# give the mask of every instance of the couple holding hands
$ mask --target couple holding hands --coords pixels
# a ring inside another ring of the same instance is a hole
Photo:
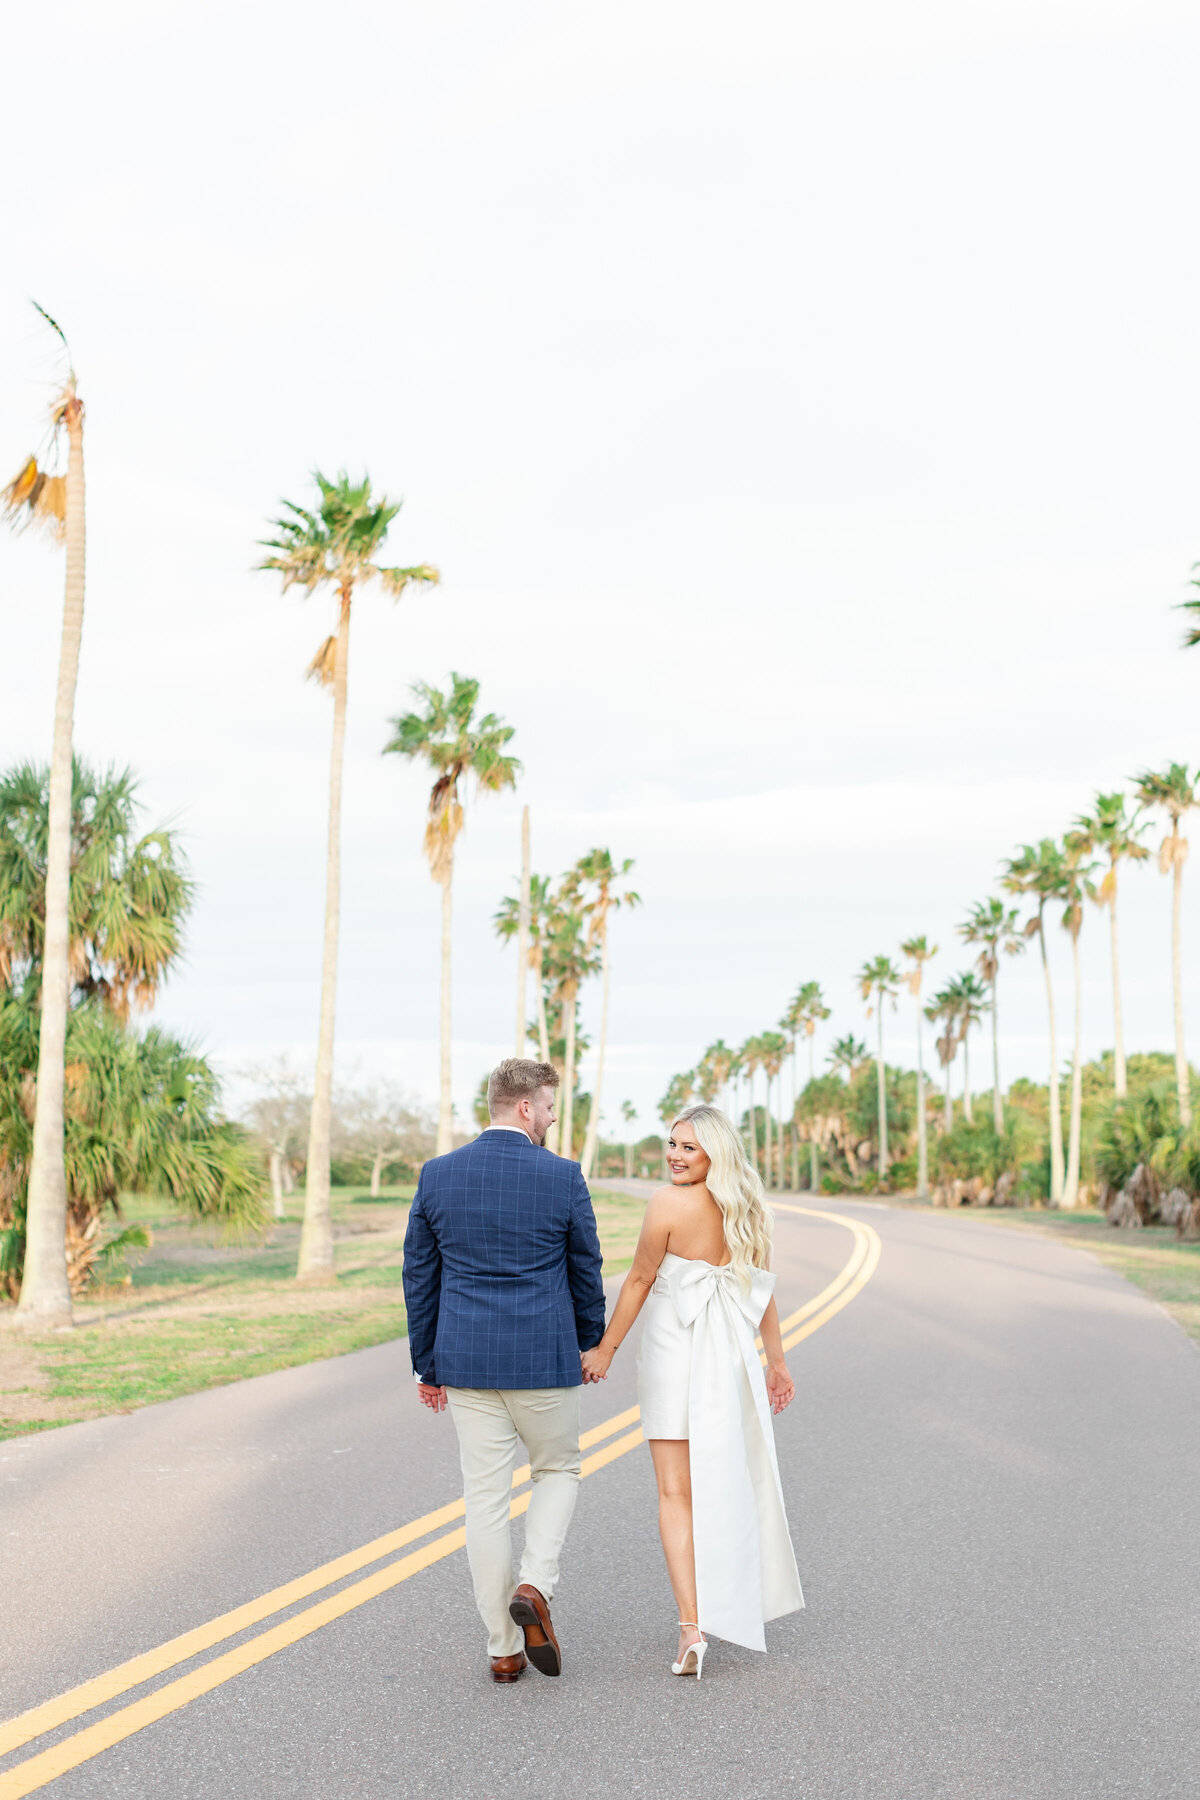
[[[554,1118],[558,1073],[551,1065],[512,1057],[493,1070],[488,1083],[489,1125],[475,1141],[423,1165],[405,1239],[404,1284],[412,1359],[420,1400],[437,1413],[449,1408],[459,1439],[466,1508],[467,1553],[495,1681],[515,1682],[529,1662],[545,1675],[559,1675],[562,1655],[549,1610],[580,1479],[579,1406],[581,1385],[606,1379],[614,1354],[643,1312],[637,1398],[658,1484],[660,1533],[680,1620],[673,1674],[701,1676],[708,1633],[751,1648],[765,1650],[764,1623],[804,1606],[780,1485],[771,1419],[793,1399],[769,1268],[772,1222],[762,1184],[730,1119],[711,1105],[688,1107],[673,1121],[666,1148],[670,1180],[648,1203],[635,1256],[606,1329],[599,1243],[590,1196],[579,1164],[545,1151],[544,1138]],[[528,1452],[532,1483],[519,1583],[514,1577],[510,1524],[511,1478],[519,1439]]]

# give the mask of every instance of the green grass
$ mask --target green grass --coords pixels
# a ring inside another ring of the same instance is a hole
[[[143,1223],[153,1235],[150,1250],[135,1253],[127,1270],[108,1286],[93,1290],[76,1307],[80,1328],[70,1333],[19,1339],[9,1332],[0,1336],[0,1439],[138,1407],[209,1387],[367,1347],[401,1336],[407,1328],[402,1292],[402,1244],[413,1188],[397,1186],[374,1198],[359,1188],[333,1190],[336,1284],[301,1290],[294,1281],[302,1209],[297,1195],[263,1242],[230,1242],[208,1230],[187,1225],[157,1203],[132,1195],[123,1202],[124,1223]],[[629,1267],[645,1202],[598,1188],[593,1196],[607,1275]]]

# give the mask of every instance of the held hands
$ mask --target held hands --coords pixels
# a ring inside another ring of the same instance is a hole
[[[583,1352],[581,1358],[583,1384],[595,1383],[605,1379],[612,1361],[614,1353],[612,1349],[608,1349],[602,1344]]]
[[[427,1407],[437,1414],[447,1409],[447,1403],[446,1386],[434,1386],[421,1382],[417,1388],[420,1405]]]
[[[765,1376],[768,1395],[773,1414],[779,1414],[791,1403],[795,1393],[795,1386],[784,1361],[768,1364]]]

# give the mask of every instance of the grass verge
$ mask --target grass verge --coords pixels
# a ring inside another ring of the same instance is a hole
[[[401,1336],[407,1331],[401,1281],[403,1239],[413,1188],[392,1188],[376,1199],[358,1189],[334,1189],[336,1284],[303,1290],[293,1284],[301,1219],[299,1196],[262,1243],[231,1243],[135,1196],[123,1205],[126,1222],[146,1224],[154,1241],[120,1281],[92,1292],[77,1306],[78,1330],[40,1337],[0,1333],[0,1439],[118,1412],[256,1375],[360,1349]],[[597,1189],[593,1196],[607,1276],[630,1266],[645,1201]]]

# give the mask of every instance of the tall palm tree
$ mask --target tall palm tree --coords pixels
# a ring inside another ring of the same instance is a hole
[[[883,1036],[883,1016],[886,1001],[890,998],[894,1009],[901,976],[889,957],[880,955],[863,965],[857,976],[863,1000],[868,1002],[868,1018],[874,1011],[877,1015],[877,1096],[879,1123],[878,1173],[881,1181],[886,1178],[888,1166],[887,1104]]]
[[[521,844],[522,848],[520,893],[517,915],[517,954],[518,969],[516,1025],[514,1037],[514,1055],[519,1058],[524,1057],[527,1044],[527,980],[529,969],[529,951],[531,896],[530,810],[527,803],[522,810]]]
[[[917,1198],[928,1197],[928,1152],[923,1060],[921,991],[925,964],[938,954],[938,947],[929,945],[925,935],[912,937],[900,944],[900,952],[910,965],[904,975],[905,984],[916,1002],[917,1050],[917,1097],[918,1165]]]
[[[599,969],[599,955],[587,936],[577,873],[572,870],[563,878],[551,904],[545,966],[562,1026],[563,1062],[562,1095],[558,1133],[561,1154],[571,1159],[574,1146],[574,1106],[578,1052],[578,994],[583,981]]]
[[[814,1060],[815,1036],[817,1025],[831,1017],[831,1010],[824,1002],[820,984],[814,980],[801,985],[794,1003],[808,1046],[808,1076],[810,1084],[815,1078]],[[810,1138],[810,1191],[816,1192],[819,1185],[819,1152],[815,1135]]]
[[[1035,909],[1024,928],[1026,938],[1036,936],[1039,944],[1047,997],[1050,1053],[1049,1108],[1051,1167],[1051,1203],[1058,1206],[1062,1200],[1064,1176],[1060,1086],[1055,1006],[1044,927],[1044,910],[1049,901],[1064,897],[1066,874],[1063,849],[1054,839],[1044,838],[1036,845],[1023,845],[1016,857],[1007,860],[1002,866],[1001,886],[1007,891],[1028,898]]]
[[[337,631],[324,639],[308,668],[309,677],[332,690],[333,704],[320,1017],[307,1164],[305,1209],[297,1272],[299,1282],[325,1282],[334,1279],[333,1244],[330,1205],[330,1148],[341,880],[340,839],[350,623],[356,589],[373,582],[397,600],[411,583],[435,584],[441,577],[434,566],[384,567],[376,560],[402,503],[373,496],[367,475],[356,485],[343,470],[332,482],[314,470],[319,499],[315,511],[284,500],[285,515],[271,522],[277,535],[261,542],[270,553],[257,567],[281,574],[283,591],[299,586],[308,595],[327,583],[337,595]]]
[[[977,975],[971,970],[952,978],[944,991],[951,1001],[957,1034],[964,1051],[964,1120],[968,1125],[973,1123],[972,1096],[969,1069],[969,1032],[982,1018],[988,1007],[987,992]]]
[[[786,1186],[783,1161],[783,1143],[781,1073],[788,1049],[788,1041],[781,1032],[766,1032],[759,1039],[761,1064],[766,1077],[767,1095],[766,1126],[766,1183],[768,1187],[776,1185],[776,1173],[772,1152],[771,1083],[776,1083],[781,1116],[778,1139],[777,1161],[778,1185],[780,1189]]]
[[[590,1177],[597,1146],[608,1027],[611,977],[609,949],[609,917],[622,907],[633,908],[640,904],[640,896],[627,886],[622,892],[618,884],[625,881],[634,865],[632,858],[616,865],[607,849],[594,849],[576,863],[576,867],[585,896],[584,907],[590,944],[599,945],[602,977],[602,1013],[594,1087],[582,1156],[582,1168],[585,1178]]]
[[[1074,1039],[1068,1155],[1062,1205],[1073,1209],[1078,1199],[1081,1151],[1082,1076],[1082,985],[1079,951],[1079,939],[1083,918],[1085,897],[1096,897],[1092,878],[1096,865],[1090,861],[1091,841],[1085,832],[1068,832],[1064,841],[1065,868],[1063,926],[1071,936],[1074,983]]]
[[[745,1073],[748,1092],[749,1152],[751,1162],[755,1168],[759,1168],[758,1138],[754,1086],[754,1077],[761,1065],[761,1047],[758,1037],[749,1037],[738,1052],[739,1067]]]
[[[951,1088],[951,1069],[959,1047],[958,1024],[958,1004],[956,996],[946,987],[934,995],[924,1010],[924,1016],[932,1023],[942,1023],[943,1030],[936,1040],[936,1048],[944,1076],[943,1132],[948,1133],[953,1130],[953,1102]]]
[[[534,977],[537,1008],[537,1033],[539,1058],[543,1062],[550,1061],[550,1051],[544,979],[544,962],[551,908],[550,878],[531,873],[529,877],[528,914],[526,923],[528,967]],[[514,937],[520,939],[522,895],[505,897],[493,918],[493,925],[498,937],[506,941]],[[523,1054],[527,1045],[523,1042],[521,1048]]]
[[[382,751],[424,761],[434,773],[423,845],[433,879],[442,888],[440,1082],[436,1155],[443,1155],[453,1147],[451,965],[452,925],[452,889],[456,841],[465,821],[460,792],[472,780],[477,792],[498,792],[515,786],[522,764],[505,751],[515,731],[493,712],[476,717],[479,681],[452,671],[450,688],[444,692],[423,681],[413,684],[412,691],[423,704],[422,709],[402,714],[390,721],[395,734]]]
[[[35,308],[61,341],[67,362],[66,375],[50,409],[49,465],[31,454],[0,496],[8,520],[17,527],[33,522],[66,547],[64,601],[50,769],[44,936],[35,1117],[28,1189],[25,1268],[18,1306],[19,1321],[34,1328],[71,1324],[73,1315],[66,1252],[68,1197],[64,1150],[65,1048],[70,989],[68,912],[71,852],[73,721],[84,609],[86,542],[83,428],[84,410],[65,334],[41,307]],[[65,435],[67,446],[66,474],[56,472]]]
[[[1147,824],[1136,810],[1131,816],[1126,813],[1126,796],[1122,791],[1108,794],[1096,793],[1093,814],[1078,817],[1074,829],[1085,838],[1090,849],[1109,856],[1109,869],[1096,891],[1095,900],[1109,909],[1114,1029],[1114,1097],[1120,1101],[1127,1096],[1127,1079],[1123,1032],[1119,963],[1117,911],[1118,867],[1121,860],[1140,861],[1148,858],[1149,852],[1139,839]]]
[[[631,1179],[633,1174],[633,1143],[630,1137],[630,1131],[637,1117],[637,1109],[631,1101],[627,1099],[621,1102],[620,1112],[625,1127],[624,1156],[625,1179]]]
[[[992,1107],[994,1127],[998,1135],[1003,1132],[1004,1124],[998,1045],[997,983],[1000,953],[1017,954],[1026,946],[1027,940],[1019,928],[1018,909],[1006,909],[1001,899],[992,896],[970,908],[967,919],[958,927],[959,934],[969,943],[981,946],[976,967],[990,991],[990,1007],[992,1019],[993,1085]]]
[[[711,1070],[716,1086],[717,1101],[729,1110],[727,1090],[735,1060],[734,1054],[722,1039],[717,1039],[705,1052],[702,1060]]]
[[[1197,803],[1195,787],[1185,764],[1173,763],[1162,773],[1145,772],[1136,779],[1135,794],[1144,805],[1161,807],[1168,814],[1169,830],[1160,847],[1158,862],[1161,873],[1172,873],[1172,944],[1176,1077],[1180,1119],[1185,1127],[1191,1122],[1190,1078],[1185,1045],[1182,988],[1181,900],[1183,866],[1188,854],[1188,843],[1179,830],[1182,816]]]

